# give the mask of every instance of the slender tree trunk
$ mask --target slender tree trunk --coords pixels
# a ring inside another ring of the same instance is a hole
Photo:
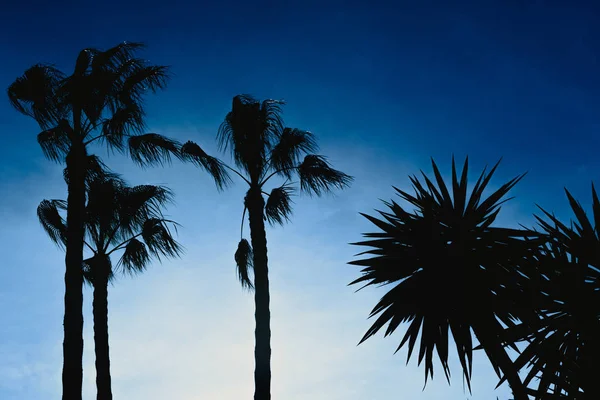
[[[254,400],[270,400],[270,385],[271,379],[270,360],[271,356],[270,339],[270,313],[269,304],[270,300],[268,271],[267,244],[264,220],[264,200],[259,187],[251,187],[247,194],[246,203],[248,208],[251,236],[251,242],[253,250],[255,297],[255,319],[256,323],[255,336],[255,389]]]
[[[95,266],[97,270],[94,277],[93,311],[94,327],[95,356],[97,395],[97,400],[112,400],[109,349],[108,318],[108,277],[110,266],[102,264]]]
[[[522,382],[517,370],[498,336],[493,332],[500,332],[502,328],[499,323],[493,315],[482,315],[477,324],[473,326],[474,333],[490,360],[495,360],[498,367],[506,379],[513,393],[514,400],[529,400],[526,387]]]
[[[85,195],[85,170],[86,150],[82,143],[73,143],[67,158],[67,168],[69,172],[66,244],[66,258],[64,312],[63,370],[62,375],[63,391],[62,400],[82,400],[82,390],[83,370],[82,366],[83,350],[83,315],[82,311],[83,301],[82,285],[83,281],[82,267],[83,255]]]

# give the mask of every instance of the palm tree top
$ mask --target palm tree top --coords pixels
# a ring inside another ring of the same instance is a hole
[[[125,42],[106,50],[87,48],[79,52],[72,75],[68,75],[50,64],[37,64],[31,67],[10,85],[7,92],[10,102],[16,110],[36,120],[42,130],[38,135],[38,141],[45,155],[51,160],[63,162],[72,144],[88,144],[98,141],[112,150],[123,152],[127,151],[135,162],[144,165],[168,161],[171,155],[179,155],[177,142],[153,133],[144,133],[145,129],[143,104],[144,94],[165,88],[169,75],[167,67],[151,65],[146,61],[136,56],[138,51],[144,47],[142,43]]]
[[[380,231],[364,234],[367,240],[351,244],[370,248],[359,254],[369,256],[349,263],[363,267],[361,276],[349,284],[382,285],[394,284],[372,310],[370,317],[379,316],[359,343],[366,341],[387,324],[386,336],[391,334],[405,321],[409,326],[398,348],[408,345],[408,360],[415,348],[419,347],[418,363],[425,361],[425,380],[433,374],[433,356],[436,351],[447,379],[450,374],[448,359],[449,332],[453,335],[465,379],[470,387],[472,364],[472,346],[471,330],[483,310],[489,309],[503,321],[510,320],[516,310],[511,301],[510,285],[503,285],[516,278],[519,261],[534,245],[527,240],[536,237],[535,232],[492,226],[508,193],[525,175],[520,175],[507,182],[485,199],[483,194],[500,162],[488,172],[484,169],[470,192],[467,187],[468,159],[466,159],[462,171],[458,173],[453,157],[451,187],[445,183],[436,163],[432,159],[433,179],[422,172],[422,181],[416,176],[409,177],[415,194],[394,188],[401,198],[414,208],[413,213],[394,201],[384,202],[390,211],[379,211],[380,218],[364,214]],[[493,366],[498,370],[496,363],[491,359]],[[418,336],[422,341],[417,347]]]
[[[162,256],[171,257],[179,256],[183,250],[180,244],[174,239],[172,229],[176,230],[178,223],[164,217],[163,208],[173,200],[173,193],[166,187],[150,185],[127,186],[123,180],[113,177],[99,177],[91,183],[89,188],[85,223],[86,233],[85,246],[95,255],[87,260],[88,264],[95,256],[109,256],[113,253],[120,252],[120,257],[116,267],[127,273],[141,272],[146,269],[152,256],[160,261]],[[43,200],[38,207],[38,216],[43,227],[53,242],[62,247],[66,245],[66,221],[62,214],[66,209],[66,202],[62,200]]]

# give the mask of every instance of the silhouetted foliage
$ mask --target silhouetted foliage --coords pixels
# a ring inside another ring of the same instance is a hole
[[[453,336],[465,379],[469,387],[472,374],[472,330],[484,349],[497,373],[507,377],[517,400],[527,400],[525,390],[511,361],[497,336],[502,330],[501,322],[508,325],[519,316],[519,306],[513,302],[513,283],[525,279],[519,274],[521,261],[534,252],[539,243],[535,239],[538,235],[531,231],[502,228],[492,226],[508,193],[524,176],[516,176],[484,199],[483,194],[497,168],[497,163],[488,174],[484,169],[469,195],[467,188],[468,159],[459,178],[453,159],[451,192],[442,177],[433,159],[434,181],[423,173],[422,182],[416,175],[410,178],[415,195],[394,188],[401,198],[414,208],[413,213],[394,201],[384,202],[390,211],[380,211],[381,219],[362,214],[380,230],[365,234],[368,240],[353,244],[370,248],[359,255],[373,256],[350,262],[363,267],[362,276],[350,284],[381,285],[393,285],[374,308],[370,317],[379,316],[360,342],[367,340],[387,324],[385,335],[390,335],[403,323],[410,323],[397,350],[407,344],[409,360],[420,336],[418,362],[425,362],[425,383],[429,375],[433,378],[433,358],[436,351],[447,379],[451,375],[448,363],[449,333]]]
[[[592,185],[592,201],[593,221],[589,219],[581,204],[565,189],[568,200],[576,219],[569,227],[553,215],[541,208],[544,217],[536,216],[539,225],[550,240],[542,249],[531,264],[530,280],[524,295],[530,299],[537,317],[524,319],[520,324],[508,328],[503,337],[509,344],[525,340],[528,344],[515,361],[516,368],[530,367],[524,383],[530,385],[535,378],[539,379],[536,389],[529,392],[537,399],[600,399],[597,378],[600,374],[599,360],[600,356],[600,282],[600,201]]]
[[[87,204],[85,210],[85,246],[92,252],[91,256],[83,261],[81,267],[85,281],[94,287],[93,311],[94,317],[94,337],[95,341],[98,399],[112,399],[108,335],[108,284],[114,277],[116,272],[131,274],[140,273],[146,269],[152,258],[159,260],[161,256],[175,257],[181,254],[182,249],[173,237],[170,227],[177,228],[174,222],[163,217],[162,210],[172,199],[172,194],[169,189],[160,186],[144,185],[129,187],[114,174],[106,174],[96,178],[89,185]],[[65,246],[67,242],[66,234],[67,228],[65,218],[61,215],[66,209],[66,202],[61,200],[43,200],[38,207],[38,216],[43,227],[53,241],[59,245]],[[115,268],[111,261],[111,254],[121,253]]]
[[[96,141],[103,143],[111,150],[127,151],[133,160],[143,166],[153,163],[168,161],[171,155],[179,156],[179,143],[155,134],[144,134],[144,120],[143,97],[146,92],[154,92],[165,87],[168,76],[166,67],[149,65],[146,61],[136,57],[136,53],[142,48],[141,44],[124,42],[105,51],[92,48],[82,50],[77,57],[74,70],[70,76],[50,65],[37,64],[27,70],[9,86],[7,94],[10,102],[16,110],[35,119],[42,130],[38,135],[38,142],[47,158],[57,162],[66,163],[65,177],[68,185],[68,200],[66,242],[65,303],[63,357],[63,400],[81,400],[83,340],[82,289],[83,277],[82,273],[86,182],[90,176],[87,169],[93,161],[88,154],[88,145]]]
[[[282,224],[291,218],[293,186],[289,181],[296,175],[300,181],[300,190],[306,193],[318,195],[347,187],[353,181],[350,176],[331,167],[323,156],[311,154],[319,149],[311,132],[285,127],[281,114],[283,102],[275,100],[258,101],[247,95],[233,97],[232,108],[219,128],[217,139],[220,149],[231,153],[237,170],[208,155],[195,142],[186,142],[181,149],[182,157],[204,169],[213,176],[219,189],[226,187],[232,181],[228,171],[237,175],[248,184],[249,188],[244,200],[244,210],[242,219],[241,240],[235,255],[238,277],[244,288],[254,289],[256,310],[255,389],[254,400],[270,400],[270,323],[268,265],[265,220],[272,225]],[[283,184],[272,189],[269,195],[263,187],[275,176],[285,179]],[[243,224],[246,210],[248,210],[251,239],[251,246],[243,236]],[[254,283],[250,277],[251,269],[254,273]],[[269,196],[266,203],[262,194]]]

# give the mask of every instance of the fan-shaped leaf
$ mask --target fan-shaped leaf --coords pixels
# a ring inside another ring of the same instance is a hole
[[[324,192],[329,192],[336,188],[341,189],[348,187],[353,180],[352,177],[340,171],[336,170],[331,167],[323,156],[315,155],[307,155],[302,163],[298,166],[298,172],[300,179],[301,190],[309,194],[314,194],[320,197]]]

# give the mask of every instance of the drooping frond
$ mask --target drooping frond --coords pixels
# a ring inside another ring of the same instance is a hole
[[[26,70],[24,74],[13,82],[8,89],[8,95],[11,105],[18,111],[35,119],[42,129],[47,130],[57,125],[58,121],[64,117],[65,113],[68,109],[58,94],[63,80],[65,77],[62,72],[50,65],[38,64]]]
[[[143,111],[138,104],[132,103],[125,106],[118,108],[110,117],[105,119],[102,123],[101,138],[107,144],[109,148],[121,151],[124,149],[124,137],[142,133],[145,126],[144,121],[144,115]]]
[[[111,242],[124,240],[129,236],[136,235],[143,227],[145,222],[150,218],[162,218],[162,210],[168,203],[172,203],[174,197],[172,191],[166,187],[154,185],[138,185],[133,187],[125,187],[123,191],[118,194],[120,207],[118,216],[119,220],[119,230],[115,232],[111,238]]]
[[[63,119],[56,126],[38,134],[37,139],[40,146],[45,156],[49,159],[56,162],[64,162],[71,145],[70,133],[73,131],[67,120]]]
[[[162,165],[171,162],[171,156],[180,157],[180,144],[176,141],[155,133],[148,133],[146,134],[131,136],[128,141],[129,153],[133,161],[144,167],[149,165],[156,164]]]
[[[291,196],[294,191],[294,187],[288,184],[272,189],[272,190],[267,200],[265,208],[265,217],[271,225],[278,224],[282,225],[290,219],[292,212],[292,203]]]
[[[311,195],[313,194],[320,196],[324,193],[330,192],[334,189],[343,189],[349,186],[354,179],[350,176],[332,168],[322,155],[306,155],[303,161],[298,167],[298,173],[300,180],[301,190]]]
[[[138,62],[135,66],[123,81],[122,87],[120,89],[121,100],[126,104],[130,103],[132,101],[139,102],[144,92],[150,91],[154,93],[165,88],[169,78],[168,67],[164,66],[149,66],[142,62]]]
[[[182,159],[189,161],[202,168],[210,174],[214,179],[218,189],[221,190],[228,186],[231,182],[231,178],[222,162],[216,158],[208,155],[201,147],[192,141],[188,141],[180,148]]]
[[[253,290],[254,286],[250,277],[250,271],[253,267],[253,256],[252,249],[249,243],[246,239],[241,239],[238,245],[238,247],[235,253],[236,269],[237,267],[238,278],[243,288]]]
[[[408,359],[419,346],[418,363],[425,362],[425,380],[429,376],[433,377],[433,358],[436,351],[447,379],[450,373],[448,361],[449,334],[452,334],[466,382],[469,386],[472,372],[472,344],[471,329],[482,338],[497,337],[502,328],[495,318],[508,324],[514,318],[520,316],[518,306],[514,301],[519,285],[525,282],[520,266],[521,261],[535,252],[539,244],[535,239],[540,236],[531,231],[491,227],[507,193],[522,177],[514,178],[484,200],[482,194],[496,167],[488,174],[482,174],[469,195],[466,177],[467,161],[459,178],[454,165],[452,177],[453,197],[433,160],[434,180],[423,174],[423,182],[416,177],[411,177],[415,195],[396,189],[401,198],[416,209],[412,212],[393,201],[385,203],[389,210],[379,212],[380,218],[362,214],[378,228],[377,232],[364,234],[369,239],[352,245],[366,246],[368,250],[359,254],[371,256],[349,263],[363,267],[361,276],[350,284],[379,285],[394,285],[373,308],[370,317],[378,316],[361,341],[365,341],[387,325],[385,336],[390,335],[403,323],[409,324],[398,348],[408,345]],[[493,366],[497,369],[498,362],[494,357],[490,357]],[[482,328],[481,321],[489,321]]]
[[[179,256],[183,250],[180,244],[176,241],[167,225],[168,224],[172,225],[175,230],[178,226],[175,222],[168,220],[156,218],[148,218],[143,225],[141,235],[150,253],[160,261],[160,256],[174,257]]]
[[[247,95],[240,95],[233,98],[232,108],[219,128],[217,138],[220,150],[225,151],[230,150],[237,166],[247,172],[253,180],[257,180],[262,176],[269,151],[274,145],[283,128],[281,113],[282,101],[268,100],[261,102]]]
[[[302,154],[315,153],[318,148],[314,135],[310,132],[292,128],[285,128],[279,136],[279,140],[273,148],[271,152],[271,161],[272,167],[275,171],[279,171],[285,177],[290,178],[294,172],[294,168],[298,166]]]
[[[124,248],[124,251],[119,261],[118,266],[125,272],[131,274],[143,272],[146,269],[150,262],[150,255],[146,245],[142,242],[132,237],[128,242]]]
[[[37,212],[38,218],[42,226],[52,241],[63,249],[66,245],[66,220],[61,216],[60,211],[66,211],[67,207],[67,202],[62,200],[44,200],[38,205]]]

